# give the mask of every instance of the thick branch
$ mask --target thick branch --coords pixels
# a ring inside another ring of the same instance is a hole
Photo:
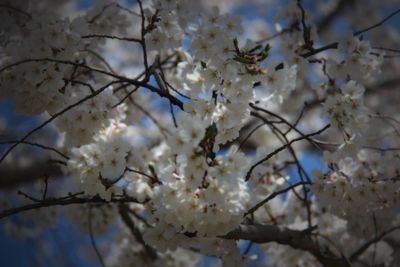
[[[238,228],[227,234],[224,238],[239,240],[239,239],[248,240],[257,243],[263,243],[276,242],[283,245],[287,245],[293,248],[303,250],[308,252],[315,256],[325,267],[350,267],[351,265],[346,259],[335,256],[330,251],[324,251],[319,243],[311,237],[310,232],[313,228],[302,231],[288,229],[288,228],[271,225],[240,225]]]
[[[35,181],[42,178],[46,176],[53,177],[63,176],[63,173],[59,164],[53,164],[49,162],[50,158],[44,157],[46,158],[36,158],[31,161],[27,164],[21,166],[14,161],[12,164],[4,164],[0,165],[0,189],[6,189],[13,188],[21,184],[30,182]]]

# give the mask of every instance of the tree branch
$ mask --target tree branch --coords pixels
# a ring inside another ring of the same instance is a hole
[[[123,41],[134,42],[139,43],[143,42],[140,39],[127,37],[120,37],[111,35],[99,34],[91,34],[87,35],[81,36],[81,38],[86,39],[98,38],[109,39],[113,39]]]
[[[278,148],[257,162],[253,165],[251,167],[247,173],[245,177],[245,181],[247,181],[249,180],[253,170],[259,165],[268,160],[280,152],[288,147],[295,142],[305,139],[306,139],[309,137],[321,134],[324,131],[330,127],[330,124],[327,125],[321,129],[315,132],[301,136],[297,138],[293,139],[286,144]]]
[[[169,99],[171,103],[177,106],[183,111],[183,103],[178,99],[172,95],[156,87],[149,84],[145,81],[140,81],[137,79],[133,79],[110,72],[105,70],[92,67],[82,63],[79,63],[67,60],[63,60],[51,58],[32,58],[28,59],[21,60],[5,66],[0,69],[0,73],[13,67],[23,64],[31,62],[50,62],[80,67],[85,69],[115,78],[120,82],[127,82],[133,85],[145,88],[155,93],[164,98]]]
[[[122,204],[120,205],[119,206],[119,212],[123,221],[125,224],[130,230],[138,242],[142,244],[145,249],[148,256],[153,260],[157,259],[157,253],[153,248],[146,244],[140,231],[134,224],[134,223],[129,215],[129,209],[127,205]]]
[[[40,148],[44,150],[47,150],[52,151],[56,153],[65,159],[69,160],[69,157],[60,151],[53,147],[44,145],[38,143],[26,141],[11,140],[13,141],[0,141],[0,145],[11,144],[19,143],[28,145]]]
[[[14,6],[7,4],[0,4],[0,8],[3,8],[11,10],[24,15],[30,19],[32,19],[32,15],[25,11]]]
[[[36,127],[31,130],[27,133],[17,142],[16,142],[9,148],[6,151],[1,157],[0,159],[0,163],[3,161],[10,152],[34,133],[41,129],[63,114],[77,106],[98,95],[110,86],[115,83],[117,83],[120,81],[112,81],[91,94],[68,106],[62,109],[54,114],[48,119]]]
[[[4,164],[0,165],[0,189],[6,189],[13,188],[19,185],[24,183],[31,182],[44,177],[49,176],[53,178],[58,177],[64,175],[59,164],[52,164],[49,162],[50,158],[45,157],[43,158],[36,158],[31,161],[27,164],[21,166],[14,161],[13,164]]]
[[[356,36],[366,32],[382,25],[392,17],[400,13],[400,9],[398,9],[390,14],[381,21],[373,25],[361,30],[354,32],[354,36]]]
[[[62,206],[75,204],[96,203],[100,204],[123,203],[136,203],[143,204],[147,201],[141,202],[134,198],[128,196],[120,197],[112,197],[111,200],[107,201],[97,196],[86,198],[81,198],[76,196],[82,192],[65,197],[57,198],[52,199],[48,198],[45,200],[22,206],[1,211],[0,214],[0,219],[13,215],[23,212],[36,209],[40,209],[45,207],[58,206]]]
[[[244,215],[244,217],[255,212],[258,209],[266,203],[274,198],[279,195],[283,193],[285,193],[293,189],[298,186],[302,185],[305,183],[300,181],[288,187],[278,191],[272,193],[266,198],[248,210]]]
[[[106,266],[103,258],[96,244],[93,233],[92,216],[92,207],[90,207],[88,213],[88,223],[90,239],[92,246],[97,256],[102,267],[104,267]]]
[[[395,226],[381,233],[381,234],[366,242],[364,244],[351,254],[350,259],[352,261],[356,261],[371,245],[379,241],[389,234],[397,230],[400,230],[400,225],[396,226]]]
[[[351,267],[350,263],[344,258],[337,257],[333,253],[326,249],[324,250],[318,242],[310,236],[310,232],[316,228],[314,227],[302,231],[292,230],[288,228],[271,225],[238,225],[240,226],[223,237],[223,238],[239,240],[239,239],[248,240],[257,243],[265,243],[276,242],[283,245],[287,245],[293,248],[303,250],[308,252],[315,256],[325,267]]]

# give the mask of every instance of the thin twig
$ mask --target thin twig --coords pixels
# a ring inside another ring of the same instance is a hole
[[[140,43],[142,48],[143,56],[143,61],[145,68],[146,76],[145,74],[145,79],[146,81],[149,77],[149,68],[147,56],[146,42],[145,37],[146,33],[145,22],[145,15],[142,3],[140,0],[137,0],[138,4],[139,4],[141,20],[141,41]]]
[[[153,260],[157,259],[158,256],[156,251],[151,247],[148,244],[147,245],[143,239],[142,233],[140,231],[135,225],[128,213],[129,209],[126,205],[121,204],[120,206],[119,204],[119,212],[121,216],[122,220],[129,229],[134,236],[138,242],[142,244],[145,250],[147,255]]]
[[[80,198],[76,196],[83,193],[80,192],[69,196],[57,198],[47,198],[46,200],[40,201],[30,204],[22,206],[1,211],[0,214],[0,219],[13,215],[23,212],[31,210],[54,206],[62,206],[75,204],[96,203],[100,204],[119,203],[137,203],[142,204],[148,201],[140,202],[136,199],[131,197],[125,196],[123,198],[119,197],[114,197],[110,199],[112,200],[107,201],[97,196],[89,198]]]
[[[119,82],[117,81],[113,81],[100,88],[95,92],[89,95],[70,105],[57,112],[48,119],[42,123],[38,126],[34,128],[24,135],[19,141],[15,143],[8,149],[6,151],[2,156],[0,159],[0,163],[4,160],[9,153],[16,147],[23,142],[34,133],[41,129],[50,123],[58,117],[70,110],[79,105],[94,97],[102,92],[107,88],[114,83]]]
[[[397,230],[400,230],[400,225],[396,226],[395,226],[385,231],[384,231],[379,235],[378,235],[372,239],[367,241],[355,251],[351,254],[350,258],[349,258],[352,262],[357,260],[371,245],[379,241],[386,236],[391,233]]]
[[[265,113],[278,119],[283,123],[289,126],[291,128],[284,133],[282,134],[286,136],[290,131],[288,131],[292,129],[294,130],[299,134],[303,136],[305,136],[303,132],[296,128],[296,126],[299,121],[303,115],[304,111],[304,108],[302,111],[300,115],[294,124],[292,124],[285,119],[281,116],[275,113],[263,108],[253,105],[255,104],[249,103],[250,107],[258,111],[264,112]],[[309,144],[313,145],[316,149],[321,150],[321,148],[310,138],[305,138],[311,143]],[[264,118],[258,114],[256,113],[251,113],[251,115],[256,117],[264,121],[265,122]]]
[[[283,193],[285,193],[299,186],[304,184],[304,182],[298,182],[288,187],[278,191],[276,191],[272,193],[267,197],[248,210],[244,215],[244,217],[245,217],[250,214],[252,214],[258,209],[265,204],[276,197],[277,196]]]
[[[150,179],[153,183],[162,184],[160,180],[159,182],[159,179],[153,176],[151,176],[143,172],[129,168],[127,166],[126,170],[130,172],[136,173],[144,176]]]
[[[25,59],[5,66],[0,69],[0,73],[13,67],[23,64],[31,62],[50,62],[63,64],[75,66],[83,68],[88,70],[106,75],[117,79],[121,82],[127,82],[137,86],[143,87],[157,94],[162,97],[169,99],[172,103],[177,106],[183,111],[183,103],[178,99],[172,95],[158,88],[147,83],[146,78],[144,81],[140,81],[137,79],[133,79],[126,77],[104,70],[92,67],[85,64],[66,60],[62,60],[51,58],[32,58],[30,59]]]
[[[49,177],[47,176],[45,176],[44,183],[45,187],[44,188],[42,199],[42,200],[46,200],[48,189],[48,181]]]
[[[354,36],[357,36],[361,34],[371,30],[382,25],[383,24],[392,17],[400,13],[400,9],[398,9],[390,14],[381,21],[373,25],[361,30],[354,32]]]
[[[18,143],[25,144],[41,148],[41,149],[48,150],[52,151],[56,153],[62,157],[68,160],[69,158],[68,156],[58,150],[53,147],[47,146],[37,143],[35,143],[27,141],[11,140],[13,141],[0,141],[0,145],[9,144],[13,144]]]
[[[92,208],[90,205],[88,213],[88,225],[90,238],[92,246],[97,256],[102,267],[104,267],[106,266],[104,262],[103,258],[98,248],[97,247],[94,237],[93,233],[92,218],[92,211],[91,213]]]
[[[128,37],[120,37],[111,35],[101,34],[88,34],[90,35],[85,35],[81,36],[81,38],[86,39],[96,38],[113,39],[119,40],[123,41],[136,42],[141,44],[142,41],[140,39]]]
[[[245,181],[247,181],[249,180],[253,170],[259,165],[271,158],[295,142],[305,139],[306,139],[309,137],[321,134],[323,132],[330,127],[330,124],[328,124],[321,129],[315,132],[301,136],[297,138],[293,139],[286,144],[278,148],[263,158],[253,165],[251,167],[247,173],[245,177]]]
[[[4,8],[9,9],[22,14],[24,15],[30,19],[32,19],[32,15],[25,11],[16,7],[12,6],[8,4],[0,4],[0,8]]]
[[[238,147],[238,150],[241,150],[244,145],[251,136],[260,128],[266,124],[264,122],[258,125],[248,133],[248,134],[241,142]]]

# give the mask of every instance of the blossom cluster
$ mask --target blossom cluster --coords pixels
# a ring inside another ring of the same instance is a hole
[[[397,217],[396,211],[399,207],[399,200],[400,188],[396,182],[398,170],[399,156],[397,152],[385,152],[383,156],[377,152],[373,152],[362,149],[353,157],[338,158],[336,154],[327,156],[332,165],[332,170],[326,174],[317,171],[315,182],[312,186],[312,190],[315,194],[321,207],[324,207],[337,216],[348,220],[348,230],[356,235],[363,236],[371,235],[374,231],[374,223],[364,223],[368,221],[372,222],[374,216],[385,219],[380,220],[375,223],[381,229],[385,229],[390,228]],[[393,167],[383,168],[389,163]]]
[[[333,124],[342,131],[345,138],[343,139],[348,139],[355,134],[360,135],[368,120],[368,111],[363,102],[363,97],[365,89],[354,81],[350,81],[341,86],[339,90],[335,90],[332,94],[327,96],[324,107]]]
[[[328,74],[332,76],[332,78],[343,80],[350,78],[351,79],[361,83],[372,79],[370,77],[375,77],[380,71],[380,67],[382,64],[384,53],[374,53],[371,48],[369,41],[360,39],[359,37],[355,36],[351,33],[346,33],[339,42],[338,47],[339,51],[343,54],[343,60],[338,62],[332,60],[328,62],[327,69]]]
[[[126,126],[118,121],[114,121],[109,127],[102,130],[94,137],[93,143],[87,144],[71,150],[71,158],[68,162],[68,171],[71,172],[72,176],[77,179],[77,183],[84,191],[88,195],[98,195],[105,199],[110,199],[114,188],[109,187],[124,174],[127,163],[126,159],[131,149],[122,137]]]
[[[356,34],[348,34],[329,47],[335,52],[316,49],[319,39],[316,27],[307,24],[312,18],[299,3],[292,2],[279,12],[275,22],[280,42],[255,41],[246,39],[243,18],[222,11],[217,7],[207,8],[203,1],[173,0],[138,1],[134,11],[122,6],[118,1],[98,1],[90,10],[71,17],[60,17],[47,6],[29,4],[26,8],[27,15],[22,13],[14,17],[5,11],[6,22],[0,28],[0,98],[11,99],[15,104],[16,112],[27,115],[41,115],[54,125],[60,136],[56,151],[65,158],[65,162],[57,159],[69,181],[68,189],[75,189],[81,199],[95,199],[99,205],[89,204],[66,208],[66,217],[78,223],[83,231],[98,235],[106,233],[113,225],[121,231],[112,238],[112,248],[106,260],[108,266],[197,266],[202,254],[221,258],[225,266],[242,266],[252,255],[241,255],[237,241],[223,238],[242,223],[282,226],[299,231],[314,231],[313,225],[319,226],[310,238],[339,258],[347,258],[369,238],[399,223],[399,164],[398,117],[388,117],[375,112],[367,96],[368,83],[374,80],[384,63],[384,53],[377,53],[369,42]],[[268,256],[268,266],[321,266],[315,255],[277,244],[261,245]],[[107,63],[115,61],[113,41],[125,41],[127,54],[143,53],[143,72]],[[333,152],[323,152],[327,170],[316,170],[312,178],[302,165],[304,147],[293,143],[302,140],[320,152],[329,149]],[[394,251],[386,240],[379,240],[373,249],[368,248],[359,260],[389,266]],[[329,143],[304,133],[329,122],[333,130],[327,136],[336,142]],[[42,225],[46,226],[56,222],[54,213],[43,217]],[[111,203],[115,195],[137,203]],[[18,224],[7,223],[9,232],[18,234]],[[127,209],[132,223],[127,225],[122,210]],[[374,128],[372,120],[383,120],[384,126]],[[274,62],[270,54],[282,55],[282,62]],[[311,102],[301,112],[297,109],[304,101]],[[308,114],[310,108],[319,107],[319,113]],[[32,235],[34,231],[23,227],[23,234]],[[262,124],[251,130],[257,119],[262,119]],[[296,168],[299,181],[290,176]],[[289,26],[282,31],[281,24]],[[17,10],[25,7],[18,3]]]

